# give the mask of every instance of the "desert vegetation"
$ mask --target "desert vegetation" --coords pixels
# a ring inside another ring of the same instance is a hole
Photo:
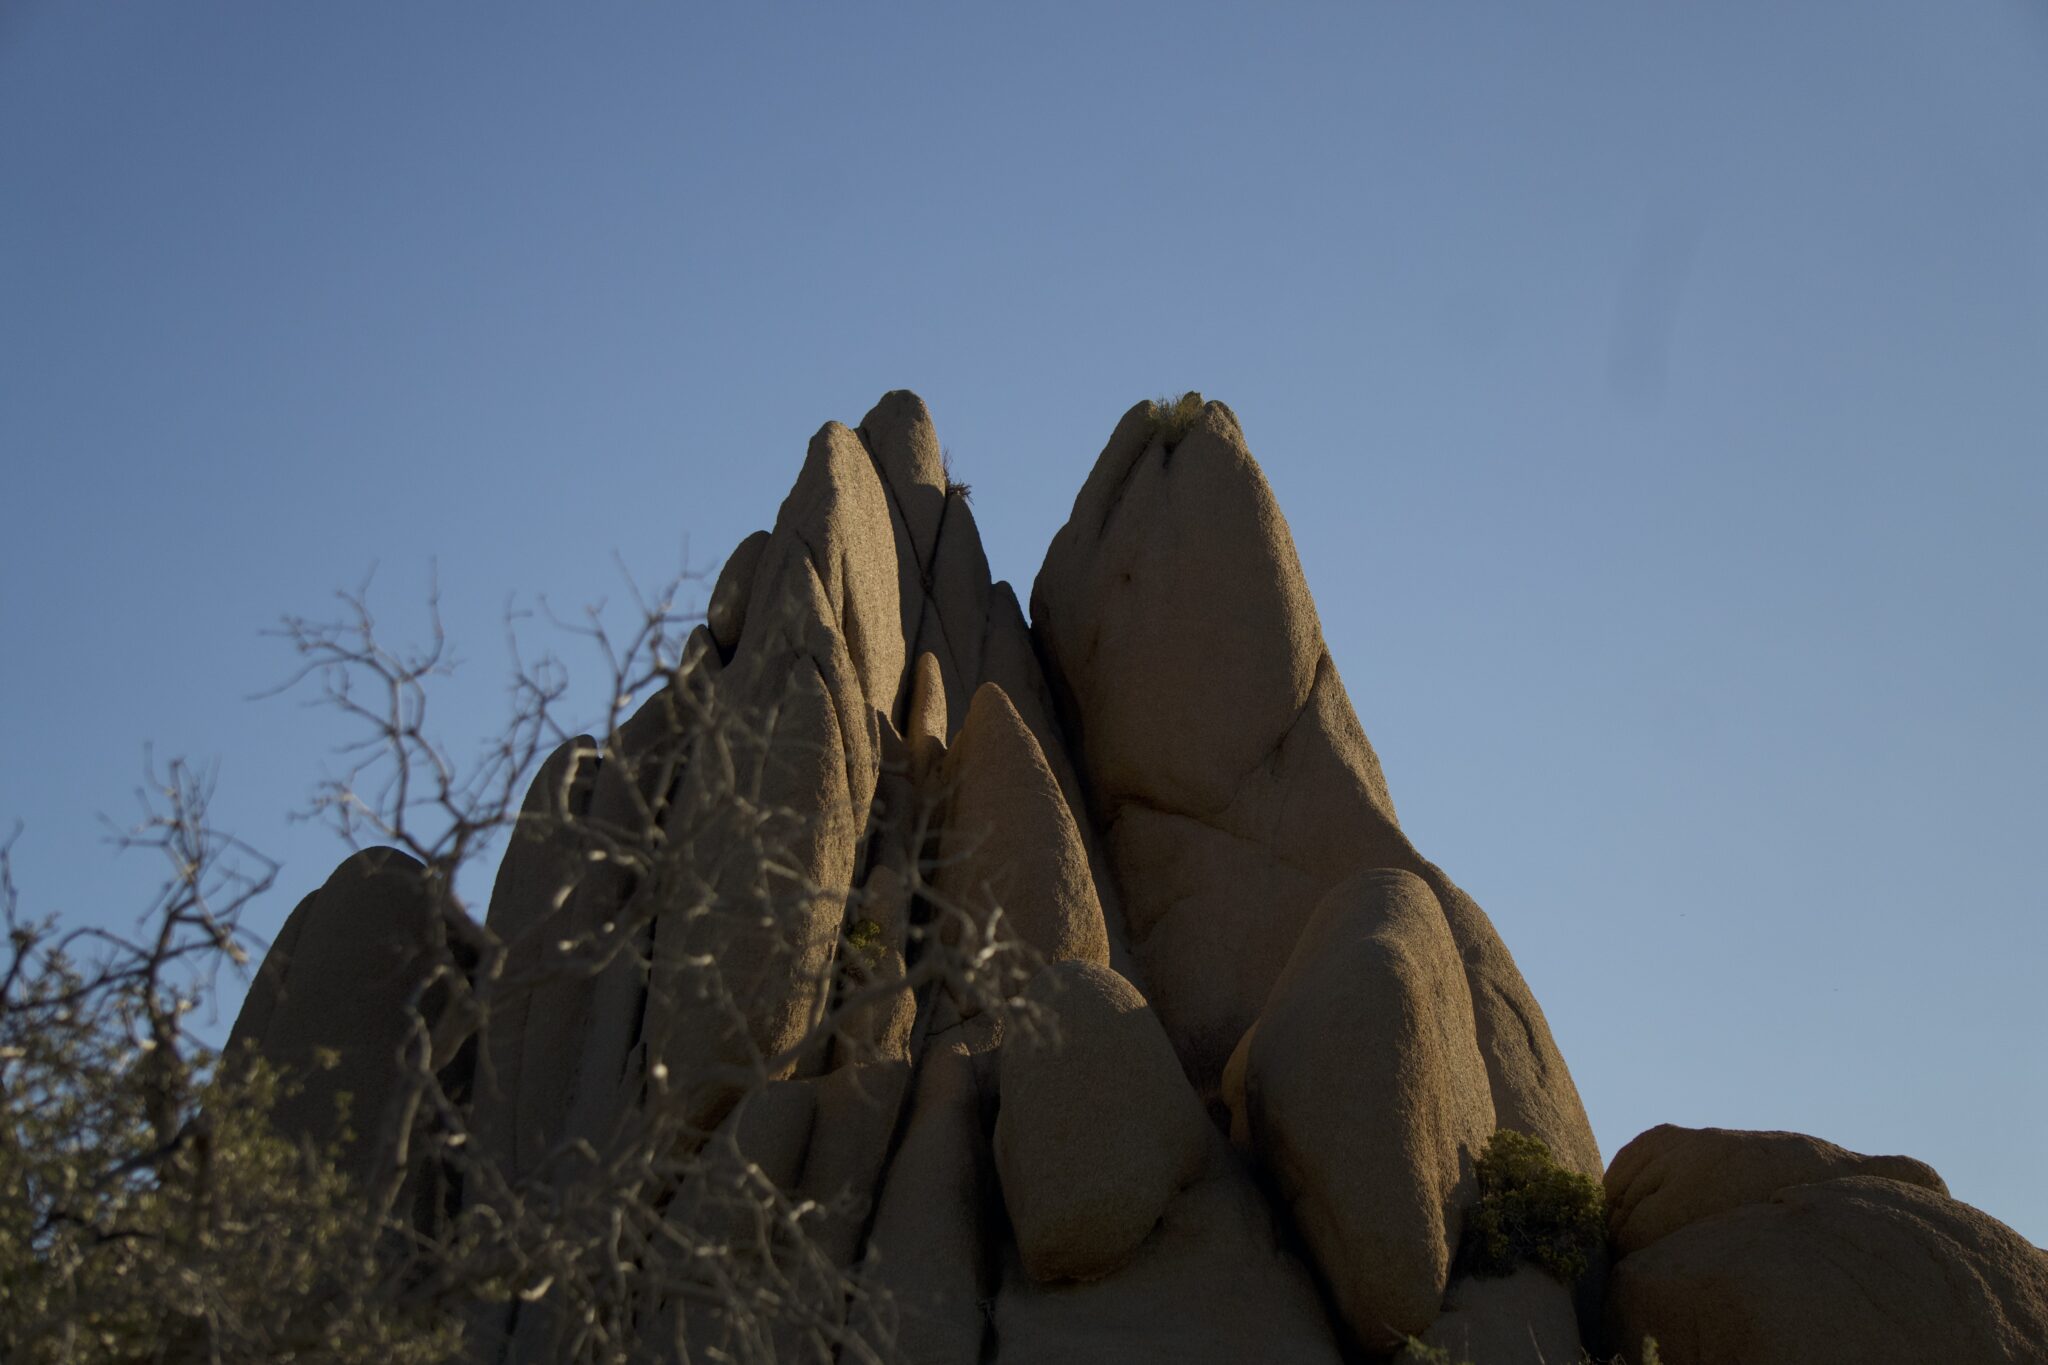
[[[1187,436],[1200,416],[1203,408],[1203,399],[1197,391],[1187,391],[1177,397],[1163,395],[1151,403],[1151,421],[1154,432],[1167,450],[1174,449]]]
[[[1502,1128],[1489,1139],[1475,1166],[1480,1190],[1478,1204],[1467,1216],[1463,1247],[1470,1272],[1482,1275],[1508,1275],[1521,1264],[1532,1264],[1567,1284],[1582,1275],[1607,1236],[1604,1197],[1598,1181],[1560,1165],[1540,1138]]]
[[[0,988],[0,1185],[24,1194],[0,1209],[0,1355],[19,1362],[196,1360],[445,1361],[525,1320],[549,1360],[619,1361],[666,1335],[676,1360],[893,1360],[894,1304],[844,1248],[865,1212],[865,1189],[791,1189],[762,1147],[794,1075],[864,1074],[885,1091],[889,1028],[940,989],[994,1018],[1032,1022],[1014,998],[1029,952],[990,949],[987,917],[956,912],[911,859],[893,904],[800,876],[795,849],[844,812],[792,809],[773,800],[772,718],[721,710],[699,684],[677,580],[635,602],[623,635],[594,613],[572,632],[599,657],[600,739],[574,733],[568,670],[557,655],[513,662],[513,713],[473,761],[462,762],[435,739],[430,703],[451,651],[437,620],[424,647],[387,644],[362,594],[344,593],[336,619],[288,618],[282,632],[299,659],[292,685],[311,688],[356,725],[343,774],[323,781],[309,803],[357,853],[285,928],[305,949],[304,915],[355,869],[407,907],[397,918],[350,920],[348,930],[393,938],[390,970],[329,988],[257,973],[242,1023],[266,1008],[269,1038],[244,1027],[220,1049],[192,1026],[215,996],[263,954],[245,919],[276,878],[268,860],[209,823],[207,779],[182,762],[149,776],[145,819],[121,841],[166,862],[165,890],[130,935],[27,912],[0,851],[9,956]],[[746,933],[770,970],[798,980],[808,1002],[798,1026],[771,1042],[728,1028],[724,1053],[686,1079],[652,1069],[650,1088],[608,1129],[553,1133],[537,1148],[507,1120],[507,1054],[535,1000],[572,997],[624,967],[709,1019],[742,1015],[749,983],[728,978],[725,952],[692,953],[653,976],[655,919],[671,934],[693,924],[728,944]],[[595,867],[625,888],[615,914],[593,923],[568,873],[526,917],[467,901],[465,868],[499,851],[577,869]],[[360,991],[356,1047],[308,1046],[286,1015]],[[904,810],[905,838],[924,841],[932,812]],[[692,760],[711,779],[693,791],[678,776]]]

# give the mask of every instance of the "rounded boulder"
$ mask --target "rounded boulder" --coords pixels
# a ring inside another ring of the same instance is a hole
[[[1036,1027],[1012,1030],[1002,1047],[998,1075],[1000,1106],[994,1136],[995,1164],[1024,1269],[1037,1282],[1097,1279],[1125,1265],[1157,1224],[1172,1196],[1197,1176],[1213,1133],[1158,1021],[1134,986],[1109,968],[1084,961],[1050,965],[1026,988],[1025,1001],[1037,1009]]]
[[[1760,1203],[1788,1187],[1856,1175],[1881,1176],[1947,1195],[1947,1185],[1928,1164],[1903,1156],[1866,1156],[1815,1137],[1793,1132],[1692,1128],[1664,1124],[1640,1134],[1617,1153],[1605,1177],[1610,1232],[1617,1251],[1624,1255],[1641,1249],[1693,1222],[1747,1204]]]
[[[1270,1173],[1346,1321],[1369,1349],[1390,1350],[1431,1326],[1442,1304],[1466,1208],[1477,1198],[1473,1163],[1495,1126],[1487,1073],[1474,1036],[1472,1002],[1457,948],[1436,899],[1422,879],[1406,872],[1376,868],[1354,875],[1324,896],[1228,1074],[1233,1126]]]
[[[1629,1349],[1651,1336],[1667,1365],[1920,1365],[1933,1361],[2041,1365],[2048,1360],[2048,1259],[2012,1230],[1982,1212],[1930,1189],[1877,1176],[1854,1176],[1782,1189],[1767,1202],[1748,1204],[1698,1220],[1619,1260],[1608,1284],[1606,1322],[1610,1340]]]

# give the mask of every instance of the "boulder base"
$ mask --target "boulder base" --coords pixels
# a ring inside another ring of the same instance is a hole
[[[1324,896],[1257,1023],[1230,1066],[1232,1123],[1282,1194],[1337,1307],[1362,1343],[1389,1350],[1431,1325],[1443,1299],[1466,1208],[1476,1196],[1474,1162],[1495,1127],[1487,1077],[1474,1035],[1471,1000],[1455,943],[1428,885],[1407,871],[1362,871]]]
[[[1700,1219],[1619,1260],[1608,1284],[1607,1324],[1610,1341],[1626,1347],[1654,1337],[1666,1365],[1926,1365],[1929,1361],[2040,1365],[2048,1361],[2048,1259],[2003,1223],[1933,1190],[1878,1176],[1854,1176],[1781,1189],[1766,1203],[1751,1203]]]

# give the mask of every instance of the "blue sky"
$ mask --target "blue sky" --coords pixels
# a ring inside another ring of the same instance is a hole
[[[1234,405],[1290,520],[1336,659],[1417,843],[1488,907],[1544,1004],[1608,1153],[1653,1122],[1792,1128],[1932,1161],[1960,1195],[2048,1243],[2048,1024],[2048,261],[2048,12],[2037,4],[997,6],[80,5],[28,0],[0,10],[0,818],[25,824],[14,854],[26,908],[117,922],[143,907],[160,871],[103,845],[96,813],[127,817],[146,744],[218,766],[217,818],[285,865],[255,924],[269,930],[341,855],[328,833],[286,820],[331,759],[335,726],[293,699],[249,700],[292,665],[268,627],[364,577],[395,632],[414,630],[434,565],[465,668],[438,703],[458,744],[502,714],[507,595],[571,608],[681,567],[713,568],[743,533],[771,522],[812,431],[901,386],[923,393],[974,499],[994,569],[1023,595],[1114,420],[1136,399],[1193,387]]]

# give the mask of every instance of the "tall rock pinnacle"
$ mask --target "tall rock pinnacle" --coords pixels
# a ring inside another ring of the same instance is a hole
[[[1477,1036],[1499,1122],[1542,1138],[1572,1167],[1597,1177],[1600,1157],[1573,1083],[1541,1012],[1486,915],[1402,835],[1378,760],[1353,711],[1326,646],[1287,526],[1229,408],[1213,401],[1171,447],[1147,403],[1131,409],[1116,429],[1050,548],[1033,594],[1033,617],[1124,900],[1131,946],[1145,985],[1194,1083],[1208,1093],[1261,1009],[1322,894],[1358,868],[1399,868],[1420,874],[1440,902],[1468,974]]]
[[[823,426],[771,528],[740,539],[668,681],[609,734],[565,741],[534,777],[479,930],[429,867],[388,849],[356,854],[295,910],[257,978],[234,1034],[304,1082],[279,1122],[321,1142],[336,1138],[336,1091],[352,1093],[349,1174],[402,1195],[414,1248],[456,1243],[510,1288],[470,1314],[470,1356],[484,1362],[876,1359],[926,1365],[1326,1363],[1389,1356],[1412,1335],[1495,1361],[1636,1348],[1600,1333],[1668,1334],[1672,1365],[1733,1358],[1721,1323],[1770,1336],[1788,1312],[1855,1324],[1888,1293],[1967,1316],[1974,1358],[2039,1361],[2048,1330],[2048,1265],[1915,1162],[1867,1159],[1796,1135],[1653,1130],[1607,1174],[1621,1260],[1487,1277],[1468,1230],[1501,1226],[1483,1188],[1492,1143],[1541,1153],[1551,1184],[1596,1201],[1603,1164],[1577,1090],[1538,1004],[1487,914],[1411,844],[1329,651],[1286,523],[1229,407],[1140,403],[1118,422],[1037,574],[1028,624],[1010,585],[992,580],[965,490],[951,484],[925,403],[898,390],[854,426]],[[1872,1247],[1817,1309],[1785,1291],[1804,1263]],[[1967,1250],[1968,1283],[1926,1271],[1942,1237]],[[1858,1360],[1899,1362],[1863,1331]]]

